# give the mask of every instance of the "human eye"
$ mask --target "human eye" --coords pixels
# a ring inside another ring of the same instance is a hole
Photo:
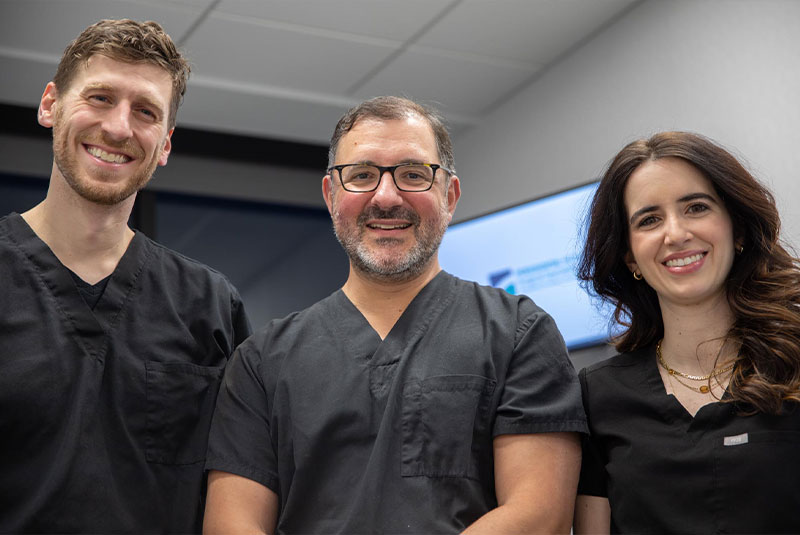
[[[429,166],[421,165],[404,165],[399,167],[398,167],[396,172],[399,179],[408,182],[426,182],[430,180],[432,174],[432,170]]]
[[[636,224],[636,228],[642,228],[652,226],[658,222],[658,218],[654,215],[650,214],[651,215],[646,215],[639,219]]]
[[[149,108],[143,107],[137,110],[139,114],[143,116],[147,119],[153,121],[155,121],[158,117],[157,113]]]
[[[377,169],[371,166],[361,165],[355,165],[353,166],[348,166],[342,169],[342,176],[346,182],[364,182],[374,180],[378,173]]]
[[[687,212],[691,214],[698,214],[706,212],[710,209],[708,205],[704,203],[692,203],[687,208]]]
[[[89,100],[94,102],[101,103],[109,103],[110,99],[107,95],[103,94],[90,94],[88,97]]]

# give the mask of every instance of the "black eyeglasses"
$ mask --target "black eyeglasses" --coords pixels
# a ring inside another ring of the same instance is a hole
[[[423,192],[431,189],[437,173],[440,169],[449,175],[453,175],[452,171],[438,164],[416,163],[405,163],[392,166],[380,166],[364,164],[351,164],[335,165],[327,169],[327,173],[337,172],[343,188],[350,192],[370,192],[377,189],[384,173],[389,171],[398,190],[408,192]]]

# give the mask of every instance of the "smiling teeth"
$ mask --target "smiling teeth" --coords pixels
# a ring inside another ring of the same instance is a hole
[[[406,224],[389,225],[379,224],[371,224],[370,227],[373,228],[384,230],[390,230],[407,228],[410,225]]]
[[[683,266],[699,261],[704,256],[702,253],[687,257],[670,260],[665,263],[667,267],[678,267]]]
[[[109,153],[103,150],[96,147],[88,147],[87,150],[91,155],[100,159],[106,162],[113,163],[125,163],[131,160],[130,158],[124,155],[120,154],[115,154]]]

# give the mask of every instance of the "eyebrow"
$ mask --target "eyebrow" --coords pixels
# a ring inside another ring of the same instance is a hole
[[[715,204],[719,204],[716,198],[706,193],[699,192],[695,193],[691,193],[679,198],[676,202],[683,203],[695,200],[702,199],[710,201]],[[654,211],[658,209],[658,205],[651,205],[642,208],[633,213],[629,220],[629,224],[633,224],[636,219],[645,214]]]
[[[163,117],[164,111],[160,104],[149,96],[145,94],[146,95],[140,95],[136,97],[136,101],[144,103],[145,105],[154,109],[160,117]],[[81,94],[95,90],[99,90],[111,92],[116,91],[113,85],[101,82],[94,82],[86,85],[81,92]]]
[[[424,164],[429,163],[422,160],[411,158],[413,159],[407,159],[401,162],[393,165],[417,164]],[[362,165],[366,165],[377,166],[379,165],[372,160],[362,160],[353,164]]]

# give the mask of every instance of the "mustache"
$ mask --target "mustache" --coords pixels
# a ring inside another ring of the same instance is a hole
[[[362,225],[366,223],[367,220],[384,219],[403,219],[408,221],[415,225],[419,224],[420,220],[420,216],[415,212],[407,208],[399,207],[394,207],[388,210],[384,210],[374,205],[366,208],[358,217],[358,224]]]
[[[90,134],[82,137],[80,142],[93,145],[102,145],[114,150],[124,153],[134,158],[139,159],[143,158],[144,152],[139,145],[128,139],[121,141],[108,138],[105,134],[102,133],[98,134]]]

